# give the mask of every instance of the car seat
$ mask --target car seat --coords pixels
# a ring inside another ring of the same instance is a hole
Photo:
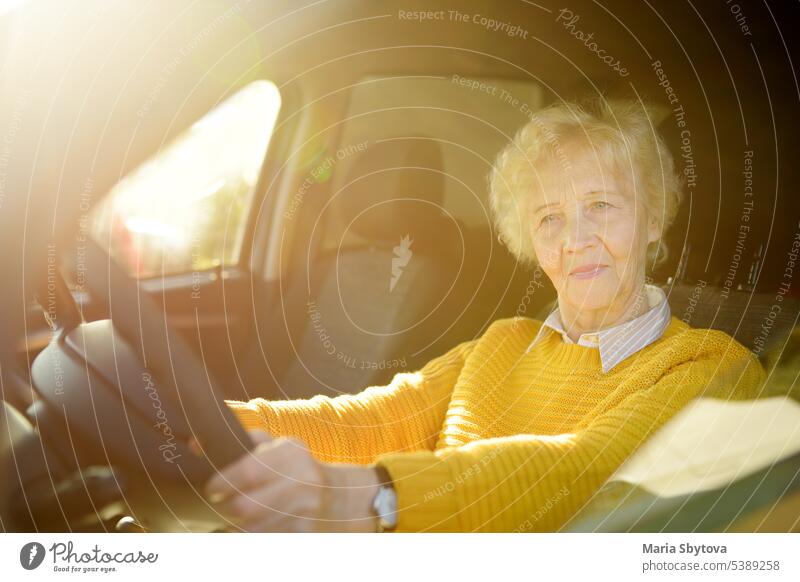
[[[422,137],[403,137],[373,142],[351,162],[349,172],[319,214],[321,250],[309,260],[307,268],[293,270],[281,304],[272,310],[273,327],[286,326],[286,346],[269,348],[283,353],[284,367],[276,369],[278,382],[265,397],[285,399],[358,392],[367,386],[387,384],[395,373],[416,369],[436,353],[428,349],[448,322],[448,294],[454,292],[457,275],[465,258],[461,221],[443,211],[444,174],[441,150],[436,141]],[[312,250],[320,242],[312,240]]]

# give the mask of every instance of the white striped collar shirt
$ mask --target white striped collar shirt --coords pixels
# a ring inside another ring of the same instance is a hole
[[[528,347],[526,353],[530,351],[548,330],[559,333],[566,343],[599,349],[603,372],[607,373],[622,361],[659,339],[671,322],[671,311],[664,291],[659,287],[647,284],[645,288],[649,310],[643,314],[629,321],[602,331],[582,334],[576,342],[569,338],[561,320],[559,309],[555,310],[546,318],[537,335]]]

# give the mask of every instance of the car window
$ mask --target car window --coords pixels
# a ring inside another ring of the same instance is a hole
[[[261,80],[248,85],[220,104],[114,186],[108,196],[94,209],[90,227],[92,236],[135,277],[142,278],[210,269],[220,265],[226,266],[238,263],[252,198],[281,103],[279,91],[272,82]]]

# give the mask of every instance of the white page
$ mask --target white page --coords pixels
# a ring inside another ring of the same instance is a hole
[[[698,398],[689,404],[661,428],[624,463],[608,481],[623,481],[640,486],[652,493],[664,497],[675,496],[717,488],[775,463],[800,451],[800,403],[787,397],[780,396],[746,401],[729,401],[711,398]]]

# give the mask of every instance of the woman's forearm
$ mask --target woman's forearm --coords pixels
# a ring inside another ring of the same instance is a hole
[[[355,395],[343,395],[334,398],[319,396],[306,400],[269,401],[258,398],[246,402],[226,401],[246,429],[260,428],[275,436],[293,436],[305,442],[314,456],[325,462],[365,464],[371,463],[378,455],[398,451],[433,450],[454,386],[464,362],[476,341],[472,341],[460,344],[443,355],[428,362],[421,370],[411,373],[397,373],[389,385],[370,387]]]

